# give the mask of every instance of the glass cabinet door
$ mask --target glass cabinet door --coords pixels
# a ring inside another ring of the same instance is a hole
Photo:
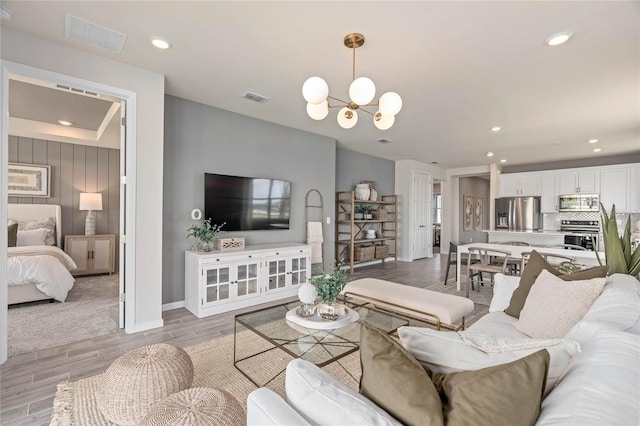
[[[286,285],[286,278],[287,274],[286,269],[286,262],[283,258],[278,260],[274,260],[268,261],[268,284],[267,288],[269,292],[270,291],[281,289],[284,289]]]
[[[230,269],[227,265],[226,267],[216,267],[204,269],[204,295],[203,306],[210,304],[222,302],[230,300],[232,296],[231,291],[231,284]]]
[[[258,272],[259,262],[251,262],[253,263],[239,264],[236,271],[237,274],[235,283],[236,287],[236,296],[240,298],[253,296],[259,294]]]
[[[294,286],[307,282],[308,272],[308,264],[306,256],[302,257],[295,256],[291,261],[292,262],[291,271],[291,285]]]

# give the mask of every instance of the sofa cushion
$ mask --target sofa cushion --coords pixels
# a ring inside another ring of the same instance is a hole
[[[396,341],[386,334],[363,322],[361,326],[361,335],[360,356],[362,371],[362,376],[360,382],[360,393],[368,398],[404,424],[415,425],[444,425],[439,394],[429,376],[420,364]],[[400,391],[403,398],[397,398]]]
[[[399,343],[382,332],[364,324],[361,329],[362,392],[366,392],[372,400],[406,424],[443,425],[443,417],[447,424],[495,425],[500,424],[533,424],[538,416],[549,365],[549,355],[547,351],[541,350],[512,362],[474,371],[444,374],[423,370],[411,355],[401,347]],[[434,384],[440,395],[434,394]],[[425,398],[428,402],[420,404],[420,400]]]
[[[581,271],[572,274],[562,275],[537,252],[533,250],[527,263],[522,273],[519,284],[512,296],[509,305],[505,311],[508,314],[518,318],[528,296],[530,289],[542,270],[546,270],[556,276],[560,276],[562,280],[568,281],[577,280],[587,280],[593,278],[598,278],[605,277],[608,267],[604,266],[596,267]]]
[[[510,362],[520,359],[537,351],[543,347],[550,353],[550,361],[545,392],[550,392],[553,387],[562,376],[572,360],[579,352],[579,345],[569,340],[565,340],[547,343],[556,343],[548,346],[542,341],[539,347],[493,353],[488,353],[467,344],[457,332],[437,331],[420,327],[402,327],[397,330],[403,346],[426,368],[434,372],[443,373],[449,373],[470,370],[477,370]],[[530,341],[531,339],[517,332],[512,339],[520,339],[524,341]],[[502,318],[513,318],[503,313],[495,313],[487,315]],[[512,325],[507,325],[512,329]]]
[[[493,296],[490,303],[489,309],[489,313],[504,311],[509,305],[513,293],[519,284],[520,278],[519,276],[509,276],[499,273],[494,276]]]
[[[288,403],[308,422],[315,425],[402,425],[399,422],[364,396],[338,381],[310,362],[300,359],[293,359],[286,367],[285,386]]]
[[[571,365],[566,375],[549,396],[544,399],[539,419],[537,424],[542,426],[557,425],[640,425],[639,385],[640,381],[640,337],[629,333],[605,331],[596,333],[590,341],[583,348],[582,352]]]
[[[594,278],[589,280],[575,281],[565,281],[543,269],[531,289],[521,312],[519,321],[515,323],[515,328],[533,338],[544,339],[563,338],[570,329],[582,319],[601,292],[605,282],[605,278]]]

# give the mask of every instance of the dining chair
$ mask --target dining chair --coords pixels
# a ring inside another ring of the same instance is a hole
[[[504,250],[490,249],[478,247],[468,247],[469,254],[467,260],[467,274],[466,297],[469,297],[469,289],[475,289],[474,284],[478,284],[478,292],[481,286],[486,282],[493,285],[495,273],[505,273],[507,269],[507,263],[511,255],[511,252]],[[483,278],[483,273],[489,273],[489,280]]]
[[[457,249],[458,245],[464,244],[460,241],[451,241],[449,245],[449,251],[447,259],[447,263],[445,276],[444,285],[447,285],[447,283],[450,267],[454,265],[455,276],[457,280]]]
[[[537,251],[546,261],[557,269],[564,263],[567,262],[574,264],[576,259],[573,257],[564,255],[549,253],[541,252]],[[529,259],[531,252],[522,252],[521,254],[522,258],[521,263],[521,270],[524,270],[525,266]]]
[[[517,276],[521,274],[521,257],[510,257],[507,262],[509,275],[513,275]],[[509,241],[505,242],[501,242],[497,243],[502,245],[521,246],[526,246],[528,247],[532,245],[528,242],[518,241]]]

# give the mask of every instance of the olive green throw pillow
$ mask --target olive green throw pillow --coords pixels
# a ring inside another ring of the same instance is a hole
[[[549,366],[550,357],[545,349],[510,363],[477,370],[446,374],[432,373],[423,367],[396,341],[385,333],[363,323],[361,327],[361,357],[362,377],[360,385],[360,392],[402,423],[409,425],[467,425],[480,426],[511,425],[533,425],[538,418]]]
[[[532,286],[542,271],[546,270],[566,281],[585,280],[606,277],[608,266],[600,266],[577,272],[571,274],[561,275],[559,271],[552,265],[547,262],[540,254],[533,250],[527,263],[521,275],[520,281],[518,286],[513,293],[508,307],[503,311],[514,317],[519,318],[523,307]]]
[[[18,223],[14,223],[9,225],[8,226],[8,247],[16,247],[17,243],[17,239]]]

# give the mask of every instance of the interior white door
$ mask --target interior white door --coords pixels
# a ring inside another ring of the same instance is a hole
[[[119,277],[119,328],[125,328],[125,299],[126,289],[125,280],[126,276],[125,272],[126,234],[126,146],[126,102],[121,100],[120,105],[121,116],[120,147],[120,174],[121,178],[120,185],[120,201],[119,234],[120,232],[119,245],[118,269]]]
[[[413,222],[412,227],[413,231],[412,240],[412,260],[433,256],[432,249],[432,222],[431,213],[432,205],[432,180],[429,174],[414,172],[413,181]]]

